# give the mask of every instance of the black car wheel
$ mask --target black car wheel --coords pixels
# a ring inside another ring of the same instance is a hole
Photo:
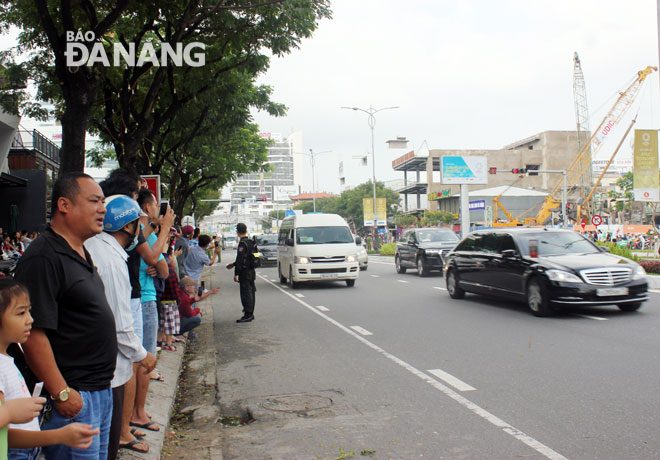
[[[546,286],[542,279],[534,278],[529,281],[527,288],[527,302],[530,309],[535,316],[541,317],[548,316],[551,312],[549,305]]]
[[[278,263],[278,271],[280,284],[286,284],[287,282],[287,280],[285,276],[284,277],[281,271],[281,267]]]
[[[456,299],[461,299],[465,297],[465,292],[459,285],[458,275],[456,274],[456,270],[450,269],[447,273],[446,284],[447,290],[451,298]]]
[[[428,275],[430,270],[429,271],[427,267],[423,256],[418,256],[417,261],[417,270],[418,274],[420,277],[424,277]]]
[[[355,285],[355,281],[357,280],[352,279],[350,280],[346,280],[346,283],[348,287],[353,287]]]
[[[293,278],[292,269],[290,266],[289,273],[288,283],[290,287],[290,288],[294,289],[297,288],[299,283],[294,281]]]
[[[630,312],[638,310],[641,307],[642,303],[640,302],[634,302],[632,303],[618,304],[617,306],[621,311]]]
[[[406,272],[406,268],[401,265],[400,257],[401,256],[397,255],[395,257],[395,265],[397,273],[402,274]]]

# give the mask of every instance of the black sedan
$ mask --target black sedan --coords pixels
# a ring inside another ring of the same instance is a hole
[[[395,264],[397,273],[405,273],[408,268],[415,268],[420,276],[425,276],[429,274],[431,270],[442,270],[443,266],[443,257],[455,246],[458,241],[456,234],[450,229],[446,228],[413,228],[405,231],[396,245],[395,252]]]
[[[548,316],[556,307],[569,306],[617,305],[622,311],[636,311],[647,298],[646,273],[640,265],[628,259],[611,254],[607,250],[596,245],[578,233],[568,230],[533,228],[502,228],[477,231],[466,236],[446,257],[444,270],[447,288],[451,298],[460,299],[468,292],[526,302],[535,316]]]
[[[254,240],[261,254],[261,260],[262,266],[269,265],[277,265],[277,254],[278,234],[262,234],[260,235],[255,235]]]

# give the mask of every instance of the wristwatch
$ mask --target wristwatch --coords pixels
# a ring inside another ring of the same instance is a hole
[[[65,402],[68,400],[71,389],[67,386],[66,388],[59,392],[58,396],[56,397],[55,397],[51,395],[51,399],[56,402]]]

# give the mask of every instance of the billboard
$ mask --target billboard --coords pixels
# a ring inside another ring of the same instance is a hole
[[[488,184],[488,175],[487,160],[486,156],[443,156],[441,159],[441,184]]]
[[[374,226],[374,211],[373,198],[363,198],[363,202],[364,226]],[[376,198],[376,211],[377,213],[376,226],[385,226],[387,217],[386,212],[386,198]]]
[[[273,199],[275,201],[283,201],[290,200],[290,197],[300,194],[300,187],[297,185],[276,185],[272,187],[274,192]]]
[[[633,192],[635,201],[654,202],[660,201],[658,169],[658,130],[635,130],[634,145],[634,177]]]

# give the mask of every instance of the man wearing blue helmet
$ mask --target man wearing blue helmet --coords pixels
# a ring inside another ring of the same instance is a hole
[[[133,329],[133,317],[131,309],[131,285],[126,261],[128,257],[127,251],[136,245],[139,228],[140,207],[135,200],[125,195],[115,195],[105,199],[106,213],[103,222],[103,232],[86,241],[85,246],[91,255],[104,285],[106,297],[114,315],[117,334],[118,352],[115,373],[111,384],[113,391],[113,410],[108,450],[108,459],[116,459],[118,448],[124,448],[140,452],[148,452],[148,446],[138,440],[131,434],[127,419],[124,427],[122,417],[124,385],[133,376],[133,362],[139,363],[148,373],[156,366],[156,358],[143,347],[142,341]]]

